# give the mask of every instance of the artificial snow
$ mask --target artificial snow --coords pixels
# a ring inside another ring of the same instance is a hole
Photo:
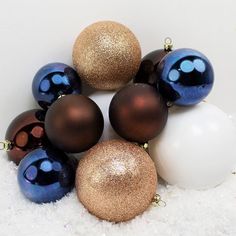
[[[236,235],[236,175],[230,175],[224,183],[215,188],[203,191],[185,190],[172,186],[159,185],[157,192],[162,196],[162,199],[167,203],[166,207],[156,207],[152,206],[143,214],[128,222],[116,224],[100,220],[89,213],[77,199],[75,191],[66,196],[56,203],[44,204],[40,205],[31,202],[22,195],[18,187],[16,174],[17,168],[14,163],[8,161],[5,153],[0,159],[0,187],[1,191],[0,200],[0,236],[45,236],[71,236],[98,235],[105,236],[122,235],[149,236],[153,235],[164,236],[208,236]]]

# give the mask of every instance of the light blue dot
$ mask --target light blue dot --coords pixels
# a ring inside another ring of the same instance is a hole
[[[52,165],[52,169],[55,171],[61,171],[62,167],[60,163],[58,162],[53,162]]]
[[[194,70],[194,66],[192,62],[189,60],[183,60],[185,61],[181,62],[180,67],[183,72],[188,73],[192,72]]]
[[[200,72],[202,73],[206,70],[206,66],[203,60],[199,59],[196,59],[193,61],[195,69]]]
[[[34,166],[30,166],[26,171],[26,177],[27,179],[32,181],[33,180],[37,177],[37,172],[38,174],[37,168]]]
[[[179,70],[172,69],[169,73],[169,75],[168,76],[170,81],[174,81],[173,82],[178,80],[180,75],[178,71]]]
[[[50,86],[50,82],[47,80],[42,80],[40,84],[40,89],[41,91],[46,92],[49,90]]]
[[[52,76],[52,82],[57,85],[61,84],[63,81],[62,80],[62,76],[58,74],[56,74]]]
[[[69,85],[69,81],[67,77],[68,76],[63,76],[62,79],[63,84],[65,85]]]
[[[45,172],[50,172],[52,169],[52,165],[50,161],[43,161],[40,166],[40,169]]]

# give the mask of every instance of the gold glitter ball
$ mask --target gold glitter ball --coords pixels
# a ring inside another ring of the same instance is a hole
[[[80,161],[76,175],[76,187],[78,198],[87,209],[93,214],[102,219],[115,222],[120,222],[129,220],[145,211],[151,203],[155,195],[157,186],[157,177],[154,163],[145,150],[134,144],[121,140],[112,140],[99,143],[89,150]]]
[[[112,90],[120,88],[130,81],[137,73],[141,60],[141,51],[139,43],[134,34],[125,26],[119,23],[108,21],[102,21],[93,24],[84,29],[76,39],[73,50],[73,62],[80,77],[84,80],[91,86],[97,89],[106,90]]]

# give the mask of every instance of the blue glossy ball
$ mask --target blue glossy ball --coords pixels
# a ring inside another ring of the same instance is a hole
[[[32,91],[35,99],[42,108],[46,109],[56,100],[62,95],[73,94],[81,94],[81,79],[73,68],[65,64],[61,63],[51,63],[44,66],[38,71],[34,77],[32,85]]]
[[[210,62],[207,57],[200,52],[192,49],[178,49],[166,55],[161,61],[158,67],[157,72],[159,76],[160,80],[158,85],[160,92],[167,100],[172,102],[177,105],[185,106],[194,105],[198,103],[204,99],[208,95],[211,90],[213,86],[214,80],[214,74],[212,66]]]
[[[66,194],[74,187],[75,177],[75,172],[77,165],[76,159],[69,158],[61,151],[50,148],[38,148],[27,155],[20,163],[18,170],[18,183],[21,190],[25,197],[34,202],[39,203],[44,203],[53,202],[62,198]]]

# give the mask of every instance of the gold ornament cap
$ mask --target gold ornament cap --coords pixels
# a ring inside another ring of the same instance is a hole
[[[78,198],[87,209],[93,214],[102,219],[115,222],[120,222],[129,220],[145,211],[152,202],[156,193],[157,181],[157,176],[154,163],[146,151],[137,145],[121,140],[112,140],[99,143],[89,150],[80,161],[76,175],[76,187]]]
[[[138,41],[134,34],[125,26],[119,23],[111,21],[102,21],[93,24],[84,29],[76,39],[73,50],[73,62],[76,69],[82,80],[86,81],[91,87],[103,90],[114,90],[122,87],[132,79],[138,71],[141,60],[141,49]]]

